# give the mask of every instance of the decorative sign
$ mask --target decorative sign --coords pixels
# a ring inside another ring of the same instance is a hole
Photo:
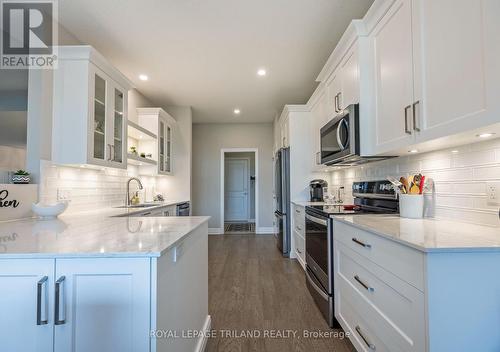
[[[38,185],[31,184],[25,185],[4,184],[0,184],[0,221],[13,220],[32,217],[33,215],[31,208],[33,203],[37,203],[38,193]]]

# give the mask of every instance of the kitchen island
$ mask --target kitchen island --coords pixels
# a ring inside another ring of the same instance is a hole
[[[161,351],[202,351],[206,342],[203,332],[210,329],[210,318],[208,314],[208,217],[115,217],[119,211],[111,210],[67,215],[55,220],[39,221],[33,219],[0,223],[0,291],[2,295],[0,302],[0,332],[1,350],[7,352],[56,351],[60,352],[75,351],[128,351],[132,352]]]

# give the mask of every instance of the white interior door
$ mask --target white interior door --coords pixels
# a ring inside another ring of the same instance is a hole
[[[249,221],[249,216],[248,212],[249,208],[249,191],[248,187],[249,183],[249,159],[225,159],[225,174],[224,178],[225,188],[224,192],[225,196],[224,211],[226,221]]]

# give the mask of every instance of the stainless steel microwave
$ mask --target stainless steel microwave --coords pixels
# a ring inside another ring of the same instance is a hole
[[[321,153],[321,164],[328,165],[337,165],[344,166],[357,165],[373,161],[383,160],[389,158],[386,156],[361,156],[360,151],[360,147],[359,104],[354,104],[347,107],[341,114],[336,116],[323,127],[320,129]]]

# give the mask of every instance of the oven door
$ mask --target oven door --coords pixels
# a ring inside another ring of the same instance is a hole
[[[305,220],[306,224],[306,261],[307,267],[316,278],[324,289],[328,295],[333,295],[333,285],[332,281],[333,269],[332,267],[333,263],[331,257],[333,247],[331,232],[331,219],[306,212]]]

